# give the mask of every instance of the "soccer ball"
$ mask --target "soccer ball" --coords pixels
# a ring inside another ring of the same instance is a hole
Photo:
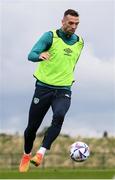
[[[73,143],[70,148],[70,155],[71,159],[77,162],[81,162],[84,161],[89,157],[90,153],[88,145],[86,143],[78,141],[78,142]]]

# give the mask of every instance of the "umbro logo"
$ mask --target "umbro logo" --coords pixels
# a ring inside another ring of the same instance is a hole
[[[71,54],[73,51],[69,48],[65,48],[64,51],[64,55],[71,56]]]

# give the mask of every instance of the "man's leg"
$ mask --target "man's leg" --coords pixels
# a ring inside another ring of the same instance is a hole
[[[51,125],[48,129],[43,140],[42,146],[48,149],[50,149],[51,145],[55,139],[56,139],[59,134],[61,130],[64,119],[65,116],[70,106],[71,100],[70,94],[69,93],[67,97],[67,93],[62,93],[62,94],[58,96],[57,94],[56,98],[55,96],[52,102],[53,118]]]
[[[59,134],[61,130],[62,125],[64,120],[65,115],[68,110],[70,106],[70,100],[71,102],[70,94],[68,95],[64,93],[58,94],[60,95],[54,93],[53,100],[52,99],[52,103],[51,107],[52,105],[53,115],[53,119],[51,125],[48,129],[44,137],[42,144],[42,146],[38,151],[35,156],[31,159],[31,164],[32,162],[35,166],[39,166],[41,163],[43,159],[45,153],[43,152],[47,149],[50,149],[52,143],[56,138]]]
[[[48,89],[40,87],[36,87],[36,88],[32,101],[30,108],[29,114],[29,118],[28,125],[24,133],[24,149],[25,153],[22,158],[19,169],[21,173],[22,172],[26,172],[28,169],[29,167],[30,157],[31,159],[30,155],[33,145],[33,143],[35,139],[37,130],[41,124],[43,119],[51,104],[51,100],[52,92],[51,93]]]
[[[27,153],[27,154],[31,152],[36,135],[36,133],[42,122],[44,117],[48,110],[51,104],[51,100],[52,92],[47,92],[47,88],[44,92],[44,88],[36,88],[34,96],[32,100],[31,107],[30,105],[29,118],[28,125],[24,133],[25,142],[24,147],[25,153]]]

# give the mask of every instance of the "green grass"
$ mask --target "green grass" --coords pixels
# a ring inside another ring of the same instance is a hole
[[[115,179],[115,169],[65,169],[57,168],[55,169],[44,169],[30,170],[29,172],[25,173],[20,173],[16,170],[1,170],[0,173],[0,179],[112,179],[114,177]]]

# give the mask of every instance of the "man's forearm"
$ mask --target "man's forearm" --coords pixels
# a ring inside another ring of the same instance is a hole
[[[28,56],[28,60],[34,62],[38,62],[43,60],[39,59],[40,54],[39,54],[35,52],[31,51]]]

